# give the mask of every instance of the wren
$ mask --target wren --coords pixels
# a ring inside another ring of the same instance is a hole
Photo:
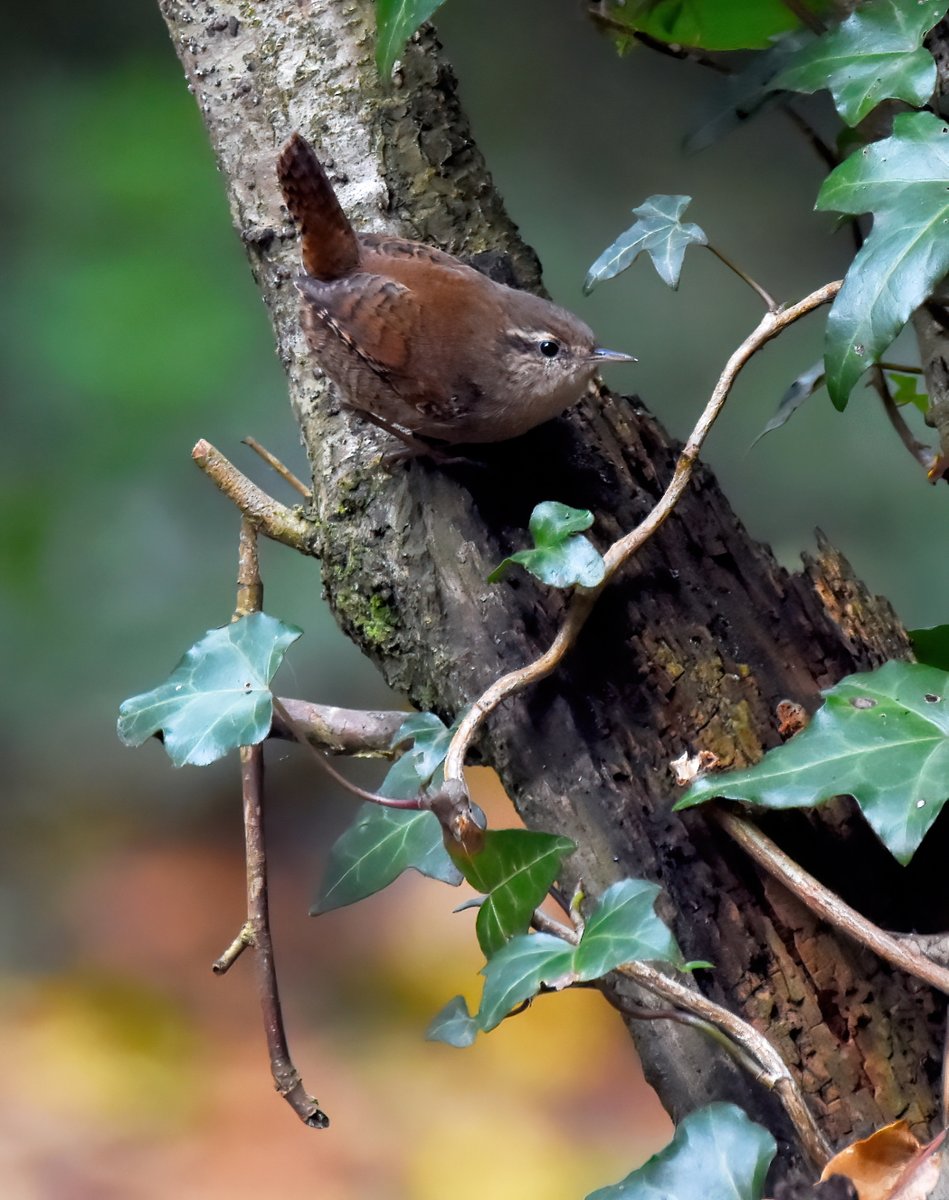
[[[276,171],[286,206],[300,230],[303,273],[295,282],[301,296],[301,319],[308,343],[323,372],[337,385],[345,401],[416,449],[416,438],[438,439],[451,444],[496,442],[513,438],[556,416],[578,401],[601,363],[637,361],[629,355],[599,348],[589,327],[573,314],[538,296],[499,284],[445,252],[403,238],[354,232],[312,147],[296,132],[280,153]]]

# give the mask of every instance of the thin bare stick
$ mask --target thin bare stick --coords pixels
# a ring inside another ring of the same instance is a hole
[[[460,723],[450,745],[445,764],[445,782],[459,784],[463,783],[463,767],[469,746],[483,721],[503,700],[551,673],[573,644],[596,601],[616,571],[654,535],[675,508],[690,481],[702,446],[724,404],[741,369],[760,348],[800,318],[834,299],[841,286],[841,280],[823,286],[783,312],[767,312],[756,328],[730,357],[701,416],[680,455],[671,480],[661,498],[646,517],[636,528],[609,547],[604,557],[606,570],[603,581],[594,588],[576,588],[563,623],[550,647],[538,659],[499,678],[476,700]]]
[[[246,922],[232,942],[212,964],[212,971],[219,976],[225,974],[247,948],[253,945],[253,935],[248,922]]]
[[[223,974],[242,952],[242,944],[254,946],[256,980],[272,1073],[277,1089],[305,1124],[312,1128],[326,1128],[330,1121],[315,1099],[308,1094],[290,1056],[284,1025],[278,986],[270,926],[266,852],[263,825],[264,764],[262,744],[240,747],[246,874],[247,920],[240,934],[215,963]],[[241,523],[236,618],[261,610],[263,598],[263,587],[259,571],[256,522],[245,516]]]
[[[312,490],[305,485],[300,479],[275,456],[250,435],[241,440],[257,454],[280,476],[309,503],[313,498]]]
[[[949,995],[949,970],[930,959],[909,941],[904,941],[879,928],[851,907],[802,868],[783,851],[758,826],[723,807],[710,810],[712,817],[736,843],[769,874],[780,882],[811,911],[831,925],[901,970],[922,980]]]
[[[261,612],[263,605],[263,585],[259,569],[256,528],[248,518],[244,517],[241,523],[239,538],[239,553],[236,602],[232,622],[251,614]]]
[[[193,449],[192,456],[196,463],[237,507],[244,517],[255,525],[265,536],[308,555],[314,555],[315,526],[294,511],[276,501],[246,477],[224,456],[206,440],[200,439]]]
[[[770,294],[749,275],[728,258],[712,244],[706,242],[706,248],[753,290],[761,298],[769,312],[776,312],[779,306]]]
[[[255,951],[255,969],[261,1009],[272,1073],[277,1091],[290,1105],[304,1123],[311,1128],[327,1128],[329,1120],[314,1098],[308,1094],[290,1056],[282,1015],[270,929],[266,855],[263,831],[263,746],[259,744],[240,748],[245,836],[248,912],[248,922]]]

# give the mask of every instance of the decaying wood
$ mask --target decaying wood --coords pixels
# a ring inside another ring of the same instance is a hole
[[[451,74],[428,34],[409,46],[390,87],[375,77],[370,0],[274,0],[268,3],[159,1],[208,129],[234,215],[270,313],[314,475],[314,520],[326,595],[342,627],[375,659],[388,681],[422,708],[452,716],[499,674],[532,658],[549,643],[564,601],[522,573],[492,587],[484,579],[504,555],[522,546],[532,505],[551,498],[596,512],[595,537],[603,546],[641,520],[671,474],[676,451],[656,421],[635,402],[601,394],[517,442],[478,450],[479,464],[436,468],[420,460],[386,471],[377,457],[386,440],[324,393],[305,355],[290,278],[297,268],[294,232],[281,209],[272,169],[278,148],[294,128],[315,141],[358,228],[394,230],[491,263],[527,287],[537,285],[536,262],[502,211],[458,105]],[[850,671],[909,654],[905,635],[888,604],[871,597],[829,547],[799,575],[790,575],[742,529],[707,470],[701,470],[684,504],[602,599],[569,658],[554,676],[493,714],[480,752],[495,766],[528,825],[569,835],[579,844],[567,886],[580,876],[592,895],[625,874],[650,878],[665,888],[663,907],[688,957],[715,963],[695,985],[767,1029],[799,1077],[830,1140],[839,1144],[902,1115],[923,1134],[936,1111],[941,1001],[822,926],[787,893],[764,878],[699,810],[676,817],[669,761],[685,750],[711,749],[724,764],[749,762],[778,740],[775,706],[787,698],[813,710],[820,690]],[[769,831],[811,871],[888,928],[909,928],[922,876],[901,871],[842,806],[829,822],[794,815],[768,823]],[[732,1098],[784,1135],[785,1174],[798,1163],[777,1107],[696,1031],[663,1021],[632,1026],[648,1075],[674,1118],[713,1098]]]

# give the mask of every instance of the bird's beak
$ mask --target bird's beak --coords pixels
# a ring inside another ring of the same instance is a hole
[[[597,363],[628,362],[639,362],[636,357],[625,353],[598,347],[591,352],[591,360]]]

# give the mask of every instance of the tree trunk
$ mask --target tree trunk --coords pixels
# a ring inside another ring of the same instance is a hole
[[[357,227],[410,235],[509,272],[521,286],[538,286],[537,264],[501,208],[457,102],[453,78],[429,32],[409,45],[389,89],[376,77],[370,0],[278,0],[260,7],[229,0],[159,0],[208,129],[240,232],[271,315],[314,477],[315,550],[322,559],[325,592],[341,626],[417,706],[451,717],[503,672],[530,660],[549,644],[564,608],[564,597],[520,573],[490,587],[485,576],[509,552],[524,545],[526,520],[535,502],[553,499],[595,511],[594,537],[603,547],[645,515],[671,475],[677,449],[639,403],[600,392],[563,417],[514,442],[478,450],[479,464],[436,468],[420,460],[386,471],[377,464],[383,436],[327,395],[305,353],[290,276],[298,269],[295,233],[282,210],[273,172],[277,150],[295,128],[314,140]],[[935,1113],[942,1000],[834,933],[750,863],[701,810],[672,815],[676,789],[667,764],[684,750],[712,749],[723,763],[746,764],[778,740],[775,707],[785,697],[814,709],[820,690],[851,671],[910,654],[905,634],[887,603],[871,597],[830,547],[792,576],[745,533],[708,472],[701,469],[678,511],[607,591],[567,660],[552,677],[497,710],[481,745],[528,826],[568,835],[578,843],[566,886],[581,878],[592,895],[623,875],[653,879],[665,889],[661,908],[688,958],[713,962],[694,985],[766,1030],[797,1075],[828,1138],[838,1144],[902,1115],[924,1134]],[[769,830],[805,866],[882,924],[897,928],[940,919],[925,891],[937,828],[912,870],[900,870],[843,803],[822,819],[794,814],[767,822]],[[702,1035],[666,1021],[631,1025],[648,1076],[674,1119],[711,1099],[732,1098],[780,1134],[785,1175],[801,1164],[777,1105]]]

